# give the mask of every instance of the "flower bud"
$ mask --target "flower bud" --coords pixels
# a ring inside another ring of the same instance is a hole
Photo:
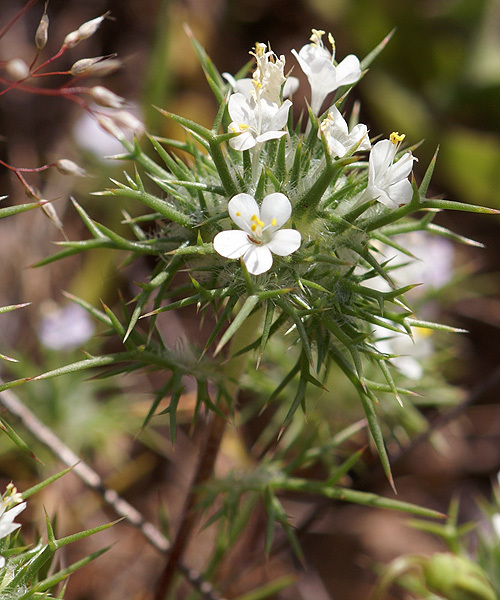
[[[427,587],[434,593],[441,595],[448,600],[496,600],[496,595],[484,571],[475,563],[461,556],[454,555],[450,553],[438,553],[430,557],[423,565],[423,571]]]
[[[47,15],[44,11],[39,24],[35,34],[35,43],[38,51],[42,50],[45,46],[47,42],[48,38],[48,32],[49,20]]]
[[[22,80],[27,78],[30,74],[30,70],[27,64],[20,58],[9,60],[5,66],[5,69],[11,78],[16,81]]]
[[[86,171],[81,167],[74,162],[68,159],[59,159],[55,164],[56,168],[61,174],[66,175],[86,176]]]
[[[104,107],[118,109],[123,107],[125,103],[125,99],[115,94],[106,88],[102,86],[95,86],[88,91],[93,100],[99,105]]]

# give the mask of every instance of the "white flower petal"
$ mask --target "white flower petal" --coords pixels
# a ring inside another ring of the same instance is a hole
[[[413,163],[415,159],[412,155],[411,152],[407,152],[396,162],[391,166],[390,171],[390,176],[393,181],[399,181],[408,177],[413,167]]]
[[[237,136],[229,140],[229,143],[232,148],[239,151],[248,150],[256,145],[256,141],[251,132],[249,131],[244,131]]]
[[[213,241],[214,248],[217,253],[226,258],[234,259],[239,258],[245,254],[254,245],[249,241],[248,236],[244,231],[238,230],[232,231],[224,231],[217,234]]]
[[[350,139],[352,143],[351,147],[357,145],[356,151],[371,150],[371,145],[370,140],[368,134],[367,126],[364,124],[356,124],[353,128],[349,135],[349,139]]]
[[[20,527],[20,524],[14,523],[0,523],[0,539],[4,538],[5,537]]]
[[[270,251],[280,256],[287,256],[296,251],[301,246],[301,234],[297,230],[291,229],[284,229],[275,232],[270,242],[266,244]]]
[[[278,139],[284,136],[287,133],[284,131],[269,131],[260,135],[255,138],[255,142],[262,143],[269,140],[274,139]]]
[[[398,208],[398,203],[393,200],[383,188],[369,186],[367,189],[367,192],[370,198],[376,200],[382,204],[383,204],[389,208]]]
[[[283,97],[286,98],[293,95],[297,90],[301,81],[298,78],[293,76],[289,76],[286,80],[285,84],[283,88]]]
[[[336,67],[337,87],[339,87],[352,84],[358,81],[361,75],[360,62],[356,56],[351,54],[344,58]]]
[[[266,272],[271,268],[273,261],[271,252],[267,246],[268,245],[262,245],[250,244],[250,247],[244,255],[243,260],[249,273],[256,275]]]
[[[327,141],[328,149],[332,157],[336,157],[341,158],[347,153],[348,149],[338,140],[330,136],[325,136]]]
[[[289,100],[285,100],[281,106],[274,115],[271,121],[270,126],[271,130],[278,131],[284,128],[287,123],[289,110],[293,103]]]
[[[4,557],[0,555],[0,569],[4,567],[6,561]]]
[[[26,502],[23,502],[4,512],[0,519],[0,539],[5,537],[11,533],[16,529],[20,527],[20,524],[14,523],[13,524],[13,520],[17,517],[20,512],[26,508]]]
[[[253,112],[250,105],[250,100],[241,93],[235,93],[230,96],[228,103],[228,111],[233,121],[238,124],[244,124],[249,125],[250,120],[253,119]]]
[[[278,192],[267,195],[263,200],[261,207],[261,218],[267,227],[269,227],[268,231],[273,231],[283,226],[290,218],[292,210],[291,204],[287,197],[283,194]],[[275,220],[274,225],[273,220]]]
[[[406,204],[410,202],[413,194],[413,189],[411,183],[407,178],[402,181],[400,181],[390,186],[389,190],[389,194],[394,203],[398,206],[401,205]]]
[[[381,140],[374,145],[370,153],[369,161],[370,165],[370,172],[374,172],[376,173],[387,170],[394,160],[396,149],[395,145],[389,140]]]
[[[249,234],[253,234],[251,227],[253,222],[252,220],[253,216],[260,217],[260,211],[256,201],[251,195],[244,193],[240,193],[233,197],[228,204],[228,211],[231,218],[236,225],[241,229],[245,231]]]

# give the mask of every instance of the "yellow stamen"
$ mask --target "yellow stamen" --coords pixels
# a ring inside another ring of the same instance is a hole
[[[392,132],[390,136],[390,141],[395,145],[402,142],[405,139],[406,135],[404,134],[400,134],[397,132]]]
[[[312,29],[312,34],[310,38],[310,41],[315,45],[320,45],[322,36],[325,34],[325,31],[321,30]]]
[[[262,57],[266,49],[266,45],[262,43],[257,42],[255,45],[255,53],[256,57]]]
[[[335,42],[333,37],[331,33],[328,34],[328,39],[332,47],[332,53],[335,54]]]
[[[251,225],[251,229],[254,233],[256,231],[257,227],[256,223]]]
[[[241,216],[241,214],[239,211],[235,213],[237,215],[235,216],[239,216],[237,217]]]
[[[276,226],[277,222],[276,218],[273,218],[271,223],[273,227]]]

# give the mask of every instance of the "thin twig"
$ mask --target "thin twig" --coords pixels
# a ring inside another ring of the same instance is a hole
[[[104,501],[121,517],[133,526],[139,529],[149,543],[155,548],[164,554],[170,551],[171,545],[164,535],[150,522],[144,519],[143,515],[125,500],[118,495],[116,491],[106,487],[97,473],[77,456],[72,450],[31,412],[11,390],[7,390],[0,393],[0,402],[9,412],[20,420],[24,426],[33,436],[47,447],[67,466],[73,467],[73,472],[90,488],[100,494]],[[208,581],[196,570],[190,569],[183,564],[179,562],[178,569],[195,589],[207,600],[224,600]]]
[[[204,439],[199,451],[198,460],[189,492],[185,500],[180,525],[171,547],[167,561],[159,579],[155,596],[155,600],[162,600],[166,597],[187,545],[190,539],[192,531],[197,521],[196,505],[199,497],[199,487],[211,477],[219,450],[221,441],[226,423],[225,417],[217,413],[213,413],[205,433]]]

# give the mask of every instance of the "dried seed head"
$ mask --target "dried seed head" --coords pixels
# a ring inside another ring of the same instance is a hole
[[[118,59],[108,58],[110,59],[105,59],[93,65],[89,69],[86,74],[96,77],[101,77],[106,76],[116,71],[122,66],[122,62]]]
[[[49,20],[47,15],[44,11],[39,24],[35,34],[35,43],[38,51],[41,51],[45,46],[47,42],[48,38],[48,32]]]
[[[107,116],[100,114],[96,114],[95,118],[100,127],[108,133],[120,141],[125,138],[124,134],[114,121],[114,120]]]
[[[91,20],[84,23],[75,31],[68,33],[64,40],[63,46],[69,48],[73,48],[82,41],[92,36],[97,30],[101,24],[104,19],[108,16],[109,12],[108,12],[101,16]]]
[[[96,103],[101,106],[111,108],[118,109],[122,108],[125,104],[125,99],[115,94],[106,88],[102,86],[94,86],[89,90],[89,94]]]
[[[27,64],[21,58],[17,58],[9,61],[5,64],[5,69],[11,78],[16,81],[22,80],[27,78],[30,74],[30,70]]]
[[[85,170],[74,162],[68,159],[59,159],[55,164],[56,168],[61,174],[66,175],[86,176],[87,174]]]
[[[132,130],[135,132],[140,132],[144,130],[144,124],[132,114],[126,111],[121,110],[113,114],[112,118],[115,123],[120,127],[124,127]]]
[[[92,58],[88,58],[80,59],[73,64],[70,70],[70,73],[75,76],[77,75],[81,75],[87,72],[94,65],[103,59],[103,57],[94,57]]]
[[[52,203],[46,200],[42,200],[42,206],[41,204],[42,209],[46,215],[60,231],[63,229],[63,226]]]
[[[86,39],[92,36],[97,30],[105,18],[109,13],[105,13],[105,14],[99,17],[93,19],[82,24],[77,30],[81,40]]]
[[[81,41],[78,34],[78,31],[73,31],[66,35],[66,36],[63,42],[63,46],[67,48],[72,48],[78,44]]]

